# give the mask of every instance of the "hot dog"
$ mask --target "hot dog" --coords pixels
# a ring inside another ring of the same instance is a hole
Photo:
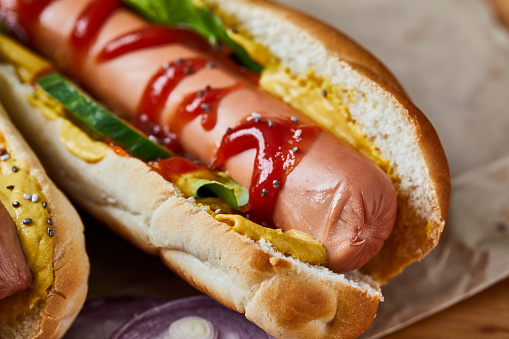
[[[262,224],[272,224],[285,230],[300,230],[319,240],[327,252],[327,267],[339,273],[358,268],[369,262],[362,268],[382,282],[397,273],[408,263],[421,257],[435,245],[444,223],[448,201],[448,169],[437,136],[425,118],[406,98],[398,84],[378,62],[338,33],[333,33],[341,43],[343,57],[357,56],[357,63],[347,64],[340,60],[337,70],[356,73],[350,80],[341,80],[341,86],[345,84],[368,104],[366,116],[372,107],[389,106],[395,113],[389,118],[374,118],[384,131],[356,116],[368,137],[389,160],[390,165],[370,161],[345,141],[332,137],[330,132],[312,127],[309,117],[258,90],[246,77],[229,70],[221,64],[221,57],[199,42],[189,45],[174,41],[137,50],[122,51],[122,44],[133,37],[133,32],[155,39],[161,28],[149,28],[147,23],[113,2],[71,1],[63,0],[45,4],[34,20],[22,27],[33,45],[119,114],[141,127],[148,120],[146,131],[171,144],[176,139],[186,154],[216,169],[225,169],[233,179],[250,189],[250,208],[245,216]],[[312,293],[313,282],[307,281],[323,275],[315,271],[312,279],[304,272],[291,286],[309,297],[296,299],[290,291],[282,291],[288,282],[280,270],[302,270],[299,264],[263,255],[256,246],[248,256],[240,255],[239,241],[250,248],[244,241],[229,233],[220,237],[219,244],[203,242],[199,235],[191,236],[201,223],[213,240],[216,231],[236,227],[239,219],[222,216],[220,212],[199,213],[185,202],[168,187],[154,192],[154,185],[162,180],[146,165],[136,164],[133,159],[114,157],[110,149],[91,167],[77,161],[48,134],[42,138],[54,145],[53,153],[62,157],[47,166],[69,176],[91,169],[98,192],[92,192],[74,179],[62,178],[62,185],[72,195],[136,244],[153,253],[159,253],[167,264],[198,287],[232,308],[245,313],[248,317],[273,334],[284,337],[305,336],[318,332],[330,336],[359,334],[360,325],[339,325],[329,332],[327,320],[315,325],[312,319],[330,318],[331,308],[337,310],[337,305],[321,305],[311,317],[300,320],[297,316],[310,300],[326,300],[325,295],[339,295],[337,284]],[[274,18],[277,9],[268,4],[254,4],[248,1],[227,1],[220,4],[219,13],[223,13],[251,37],[267,45],[272,55],[294,72],[307,72],[274,46],[260,27],[249,27],[246,10],[254,9]],[[151,182],[153,197],[148,198],[147,184],[134,184],[133,173],[114,183],[97,175],[120,168],[121,163]],[[272,176],[256,165],[279,157],[284,153],[281,168],[291,168],[276,180],[253,180]],[[299,26],[316,25],[316,29],[330,33],[331,29],[301,15],[277,8],[284,13],[292,13],[292,20],[282,21],[293,28],[290,34],[298,34]],[[336,281],[351,293],[364,295],[366,321],[372,317],[369,305],[378,298],[366,284],[356,292]],[[156,210],[145,207],[146,202],[126,200],[117,192],[127,180],[131,183],[132,196],[141,196],[158,206]],[[268,266],[274,275],[270,289],[280,302],[267,303],[273,299],[261,283]],[[402,149],[390,144],[397,138],[387,130],[390,121],[405,135]],[[11,1],[3,1],[3,17],[13,19]],[[140,215],[142,219],[129,226],[124,212]],[[391,100],[371,99],[378,91],[391,96]],[[351,117],[357,109],[358,98],[350,98]],[[103,18],[92,24],[91,12],[102,13]],[[279,142],[283,145],[270,156],[269,146]],[[232,278],[234,284],[227,290],[219,283]],[[324,71],[309,61],[315,77]],[[21,5],[17,14],[21,23],[26,16]],[[325,48],[331,48],[331,42],[314,38]],[[317,88],[327,98],[327,82],[322,79],[324,88]],[[15,81],[8,77],[6,88],[16,88]],[[44,119],[23,121],[19,124],[44,123]],[[212,271],[203,270],[202,262],[212,264]],[[182,118],[183,114],[197,113],[198,117]],[[167,96],[162,94],[165,86],[172,87]],[[416,230],[408,231],[410,224],[420,225]],[[178,225],[186,225],[185,231],[173,229]],[[246,150],[238,146],[239,141],[247,144]],[[388,238],[381,252],[370,261]],[[289,311],[279,311],[285,302]],[[136,68],[138,72],[126,72],[127,68]],[[10,109],[19,111],[19,102]],[[85,190],[88,199],[79,198]],[[221,98],[215,101],[207,101],[210,97]],[[337,300],[342,306],[350,303]],[[259,216],[269,214],[270,220]]]
[[[87,291],[88,263],[84,245],[83,226],[78,215],[70,203],[48,178],[40,163],[0,106],[0,147],[2,154],[0,162],[1,173],[0,178],[0,221],[1,225],[0,246],[0,338],[61,338],[83,305]]]
[[[290,174],[275,203],[274,223],[283,230],[295,229],[308,233],[323,243],[328,253],[328,267],[337,272],[343,272],[359,268],[377,253],[390,233],[396,214],[396,194],[389,176],[344,143],[333,140],[329,134],[321,133]],[[76,76],[93,94],[133,120],[140,105],[144,102],[142,96],[152,76],[163,63],[174,63],[180,58],[186,63],[193,59],[204,58],[202,54],[183,44],[173,44],[162,47],[147,48],[106,62],[98,61],[98,55],[109,42],[120,36],[138,29],[146,29],[150,25],[133,13],[123,9],[114,12],[99,32],[96,41],[91,47],[92,52],[82,57],[80,61],[83,65]],[[156,123],[163,128],[174,125],[180,114],[179,108],[186,97],[203,90],[205,95],[211,91],[241,85],[239,89],[232,91],[219,102],[215,126],[204,130],[199,118],[185,125],[179,133],[179,141],[183,148],[194,157],[206,164],[211,162],[228,127],[238,126],[255,112],[263,112],[264,119],[276,120],[283,117],[295,117],[303,121],[304,116],[281,102],[258,90],[245,79],[218,66],[213,68],[205,68],[187,76],[172,92],[164,110],[160,111]],[[63,55],[61,66],[65,69],[71,69],[72,56],[76,51],[73,45],[68,43],[73,33],[73,24],[91,1],[72,1],[72,6],[65,1],[59,1],[46,8],[42,23],[33,27],[35,34],[31,37],[34,44],[48,57],[56,53]],[[231,157],[224,165],[233,179],[246,187],[250,187],[255,161],[255,151]],[[128,75],[125,70],[135,62],[139,63],[136,73]],[[322,200],[318,205],[308,203]],[[325,165],[319,167],[315,166],[317,162]],[[304,190],[308,192],[304,195],[298,193]],[[61,27],[69,27],[68,32]],[[204,90],[209,85],[210,91]]]
[[[8,213],[3,204],[0,204],[0,285],[0,300],[9,296],[27,289],[30,285],[33,279],[33,274],[28,265],[19,240],[16,227],[11,217]]]

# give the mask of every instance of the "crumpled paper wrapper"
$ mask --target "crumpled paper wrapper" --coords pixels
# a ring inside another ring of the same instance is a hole
[[[383,288],[385,300],[380,306],[377,317],[362,338],[381,337],[449,306],[491,285],[509,275],[509,35],[498,23],[490,7],[481,0],[280,0],[282,2],[305,11],[334,25],[368,48],[390,68],[401,82],[413,100],[433,123],[439,134],[449,160],[453,186],[451,208],[445,231],[437,248],[420,263],[412,265]],[[89,298],[120,295],[144,295],[173,299],[200,293],[163,266],[157,258],[151,257],[132,247],[92,220],[84,213],[87,237],[87,246],[92,265]]]
[[[427,116],[436,128],[448,157],[452,179],[451,208],[444,233],[437,248],[419,263],[410,266],[382,288],[385,300],[380,306],[377,318],[361,338],[377,338],[395,331],[460,301],[509,276],[509,35],[488,3],[481,0],[347,0],[340,1],[324,0],[281,0],[281,2],[301,9],[334,25],[365,46],[384,62],[394,73],[415,103]]]

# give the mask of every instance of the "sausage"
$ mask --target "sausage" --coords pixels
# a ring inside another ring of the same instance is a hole
[[[14,222],[2,203],[0,203],[0,299],[2,299],[19,292],[26,290],[30,285],[33,279],[33,273],[28,265],[18,237],[17,231]]]
[[[309,234],[322,242],[328,252],[328,267],[337,273],[359,268],[379,251],[392,229],[396,216],[396,192],[389,176],[342,141],[324,132],[319,135],[287,178],[285,184],[280,191],[274,209],[273,222],[283,230],[296,229]],[[139,106],[146,87],[152,77],[164,63],[174,62],[180,58],[196,58],[202,56],[199,51],[178,43],[136,51],[106,62],[99,62],[97,57],[107,43],[118,36],[150,25],[126,9],[118,9],[108,18],[91,47],[88,55],[84,56],[80,65],[73,65],[71,35],[75,22],[90,0],[62,0],[53,3],[44,10],[30,37],[40,51],[76,76],[80,82],[98,98],[129,119],[133,119]],[[179,133],[179,142],[188,153],[204,163],[211,163],[228,128],[237,126],[246,121],[253,112],[261,112],[265,118],[297,117],[303,123],[309,123],[307,118],[280,101],[261,91],[241,76],[223,67],[201,69],[183,79],[171,93],[157,122],[162,126],[172,124],[180,106],[187,96],[206,87],[223,88],[242,83],[242,87],[231,92],[221,100],[217,109],[217,122],[210,131],[203,128],[199,119],[195,119],[182,127]],[[234,180],[247,187],[251,185],[255,154],[255,150],[248,150],[228,159],[224,166]]]

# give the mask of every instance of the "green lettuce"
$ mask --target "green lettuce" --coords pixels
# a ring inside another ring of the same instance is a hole
[[[216,172],[216,177],[217,181],[196,178],[191,184],[191,189],[194,195],[198,198],[215,197],[219,197],[235,210],[241,211],[240,206],[243,206],[247,204],[249,200],[249,194],[247,190],[227,177]]]
[[[231,39],[228,35],[220,18],[214,14],[211,10],[206,7],[199,7],[194,5],[192,0],[124,0],[125,3],[132,7],[152,22],[172,26],[184,26],[192,29],[207,38],[211,44],[217,44],[221,43],[232,49],[238,62],[245,67],[259,74],[263,70],[263,66],[255,62],[242,47]]]

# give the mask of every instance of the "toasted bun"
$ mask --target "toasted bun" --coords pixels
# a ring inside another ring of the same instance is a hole
[[[366,112],[357,101],[348,103],[351,115],[390,161],[393,168],[399,195],[398,219],[393,233],[382,250],[363,270],[371,275],[355,272],[336,274],[325,268],[309,265],[283,256],[272,250],[269,244],[252,241],[236,233],[181,196],[173,186],[138,159],[120,156],[109,149],[103,159],[95,163],[88,163],[70,153],[58,139],[62,119],[46,120],[38,109],[26,101],[33,88],[20,83],[14,71],[8,66],[0,66],[0,92],[12,116],[46,164],[48,170],[69,195],[99,219],[111,226],[115,231],[149,253],[159,255],[166,264],[196,287],[234,310],[245,313],[247,318],[278,338],[353,338],[361,334],[373,320],[381,296],[379,283],[396,274],[406,265],[423,257],[437,243],[447,212],[450,186],[447,162],[436,133],[423,115],[408,99],[396,80],[376,59],[334,29],[302,14],[263,1],[225,0],[206,2],[220,7],[220,11],[231,18],[255,40],[262,43],[295,74],[311,69],[316,75],[330,79],[332,83],[354,89],[376,104]],[[38,125],[40,133],[27,133]]]
[[[54,282],[48,290],[45,302],[37,303],[33,312],[29,310],[15,326],[0,319],[0,338],[61,338],[69,327],[81,308],[86,298],[89,269],[88,258],[85,251],[83,231],[83,225],[77,212],[67,199],[48,177],[40,162],[7,116],[2,106],[0,106],[0,132],[4,137],[16,159],[24,162],[29,169],[29,173],[35,177],[39,184],[46,199],[53,223],[52,227],[54,231],[53,244],[54,248],[53,253]],[[0,300],[1,304],[7,300]]]

